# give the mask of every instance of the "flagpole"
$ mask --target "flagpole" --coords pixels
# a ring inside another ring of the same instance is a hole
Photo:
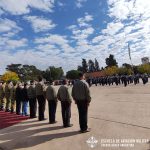
[[[129,58],[131,62],[132,70],[134,74],[134,72],[133,65],[131,56],[131,52],[129,42],[128,44],[128,48]]]

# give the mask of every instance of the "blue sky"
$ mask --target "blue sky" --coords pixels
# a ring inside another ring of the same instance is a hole
[[[1,59],[0,64],[0,73],[5,72],[6,65],[13,63],[17,63],[34,65],[38,68],[43,70],[50,66],[63,67],[65,71],[78,68],[76,67],[81,64],[82,58],[89,59],[98,59],[101,68],[105,66],[105,58],[109,56],[109,54],[114,54],[119,64],[126,63],[130,63],[127,46],[130,42],[131,53],[132,59],[134,64],[141,64],[141,57],[150,56],[150,0],[0,0],[0,55]]]

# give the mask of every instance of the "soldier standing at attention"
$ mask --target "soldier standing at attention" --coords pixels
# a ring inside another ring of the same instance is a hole
[[[84,79],[85,78],[83,73],[79,73],[79,76],[80,80],[76,81],[76,82],[73,87],[72,92],[72,96],[75,101],[75,102],[77,105],[78,110],[79,114],[79,118],[80,130],[81,128],[80,132],[82,133],[89,132],[87,122],[88,122],[87,118],[88,120],[88,107],[91,101],[91,98],[88,84],[87,83]]]
[[[30,113],[30,118],[36,118],[37,104],[36,95],[35,86],[33,81],[30,81],[30,85],[28,89],[27,90],[28,97],[29,99]]]
[[[22,85],[23,84],[19,83],[18,82],[15,94],[16,100],[16,114],[19,115],[21,114],[21,104],[23,96],[22,93]]]
[[[10,96],[10,82],[9,80],[6,84],[5,88],[5,92],[6,104],[6,110],[4,111],[9,112],[10,112],[10,103],[11,105]]]
[[[14,83],[13,83],[10,89],[10,93],[11,107],[11,113],[14,113],[15,111],[16,95],[15,97],[16,87],[15,88],[16,84]]]
[[[68,87],[66,86],[66,82],[67,81],[63,80],[62,85],[59,89],[57,95],[58,101],[59,99],[61,103],[62,117],[63,121],[63,125],[65,128],[67,127],[71,127],[74,125],[70,124],[71,112],[71,98],[70,94],[68,90]]]
[[[3,82],[0,82],[0,111],[4,111],[4,106],[5,102],[4,101],[4,95]]]
[[[38,107],[39,121],[45,120],[44,115],[45,109],[46,101],[44,97],[44,92],[42,79],[40,76],[38,80],[40,81],[36,84],[35,91],[36,89],[36,99],[37,97],[39,107]]]
[[[22,89],[22,97],[23,95],[22,100],[22,115],[24,116],[28,116],[28,100],[29,102],[27,91],[27,83],[24,83],[24,85]]]
[[[54,87],[52,85],[52,80],[51,82],[48,86],[46,90],[46,98],[48,102],[49,116],[49,123],[52,124],[56,123],[55,117],[56,115],[57,99],[56,93]]]

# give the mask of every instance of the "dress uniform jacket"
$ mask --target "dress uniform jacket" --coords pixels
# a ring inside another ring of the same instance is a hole
[[[53,86],[49,85],[46,90],[46,99],[49,101],[53,100],[57,101],[56,91],[55,90]]]
[[[91,99],[88,83],[84,80],[80,80],[76,81],[76,82],[73,87],[72,92],[72,96],[75,101],[80,101],[84,100],[90,102],[91,100]]]
[[[32,85],[28,87],[30,88],[27,89],[28,98],[31,99],[36,97],[36,90],[35,89]]]
[[[67,101],[71,102],[71,97],[69,93],[68,88],[66,86],[62,85],[59,89],[57,94],[57,98],[61,101]]]

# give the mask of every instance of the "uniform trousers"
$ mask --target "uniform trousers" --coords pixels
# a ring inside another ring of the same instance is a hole
[[[78,100],[80,101],[77,100],[76,102],[79,114],[79,122],[81,131],[83,131],[87,130],[88,126],[87,124],[88,120],[88,102],[85,100]]]
[[[41,121],[45,119],[44,115],[45,109],[45,107],[46,101],[43,95],[38,95],[37,98],[39,107],[38,105],[38,107],[39,121]]]
[[[68,101],[61,101],[62,117],[63,121],[64,128],[65,127],[70,125],[71,111],[71,103]]]

